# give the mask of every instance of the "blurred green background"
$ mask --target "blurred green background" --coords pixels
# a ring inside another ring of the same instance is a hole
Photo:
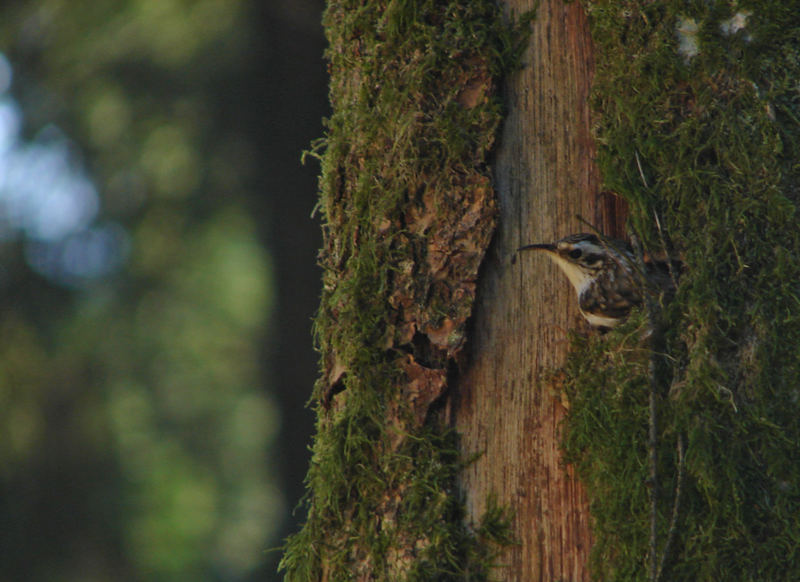
[[[312,417],[305,405],[318,369],[309,331],[319,292],[315,261],[320,235],[311,213],[316,201],[316,166],[300,166],[300,152],[322,133],[321,120],[327,111],[320,0],[17,0],[0,6],[0,582],[203,581],[277,580],[278,546],[304,516],[292,513],[302,493]]]

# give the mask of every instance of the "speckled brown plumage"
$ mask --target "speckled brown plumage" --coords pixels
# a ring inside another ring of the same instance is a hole
[[[595,279],[591,280],[579,294],[579,306],[582,312],[618,319],[622,319],[628,315],[633,306],[641,304],[642,298],[640,289],[634,278],[635,275],[617,260],[606,258]]]

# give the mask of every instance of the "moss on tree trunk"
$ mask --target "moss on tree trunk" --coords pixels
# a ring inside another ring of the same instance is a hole
[[[320,211],[324,219],[324,247],[319,258],[324,271],[324,290],[314,328],[321,356],[321,376],[315,392],[318,421],[308,482],[308,519],[301,532],[290,538],[282,564],[288,580],[443,580],[480,579],[487,574],[496,543],[508,543],[502,512],[491,508],[480,523],[466,525],[454,478],[463,462],[453,433],[443,423],[440,403],[465,341],[465,324],[471,313],[478,269],[494,230],[496,209],[487,161],[502,114],[496,88],[499,75],[516,61],[520,37],[502,23],[498,7],[491,0],[449,1],[330,1],[324,20],[329,40],[332,116],[327,122],[327,134],[314,149],[322,164]]]
[[[571,404],[565,446],[589,492],[594,523],[593,569],[598,580],[652,580],[649,564],[650,490],[657,488],[657,559],[663,580],[800,580],[797,540],[800,533],[800,221],[800,3],[795,1],[739,2],[587,2],[597,57],[594,90],[598,160],[606,185],[630,202],[632,228],[651,250],[662,248],[661,236],[681,253],[685,268],[676,298],[663,308],[664,345],[656,378],[658,419],[658,480],[648,482],[648,360],[639,338],[646,319],[640,314],[604,339],[577,339],[566,369]],[[677,504],[678,473],[686,471]]]

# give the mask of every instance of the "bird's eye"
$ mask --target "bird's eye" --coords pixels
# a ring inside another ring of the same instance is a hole
[[[574,249],[569,252],[569,256],[574,259],[579,259],[582,255],[582,250],[577,248],[575,249]]]

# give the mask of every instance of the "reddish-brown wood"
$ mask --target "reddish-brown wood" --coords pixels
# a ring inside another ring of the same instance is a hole
[[[515,511],[514,526],[519,545],[509,549],[495,578],[524,582],[581,581],[589,579],[587,561],[591,540],[587,502],[581,486],[560,460],[558,431],[565,411],[558,389],[539,380],[562,363],[567,346],[565,330],[582,324],[574,295],[566,278],[542,255],[527,252],[512,263],[514,249],[525,243],[555,240],[570,233],[588,230],[575,216],[579,214],[610,234],[619,227],[613,223],[615,212],[599,195],[598,175],[594,165],[588,101],[594,59],[586,16],[579,2],[541,0],[522,70],[507,81],[506,100],[509,111],[497,153],[495,176],[500,208],[499,230],[480,278],[469,364],[453,391],[452,410],[454,426],[461,432],[464,453],[481,452],[482,456],[464,471],[461,484],[471,516],[476,519],[483,513],[488,493]],[[534,7],[535,0],[506,0],[507,11],[517,14]]]

